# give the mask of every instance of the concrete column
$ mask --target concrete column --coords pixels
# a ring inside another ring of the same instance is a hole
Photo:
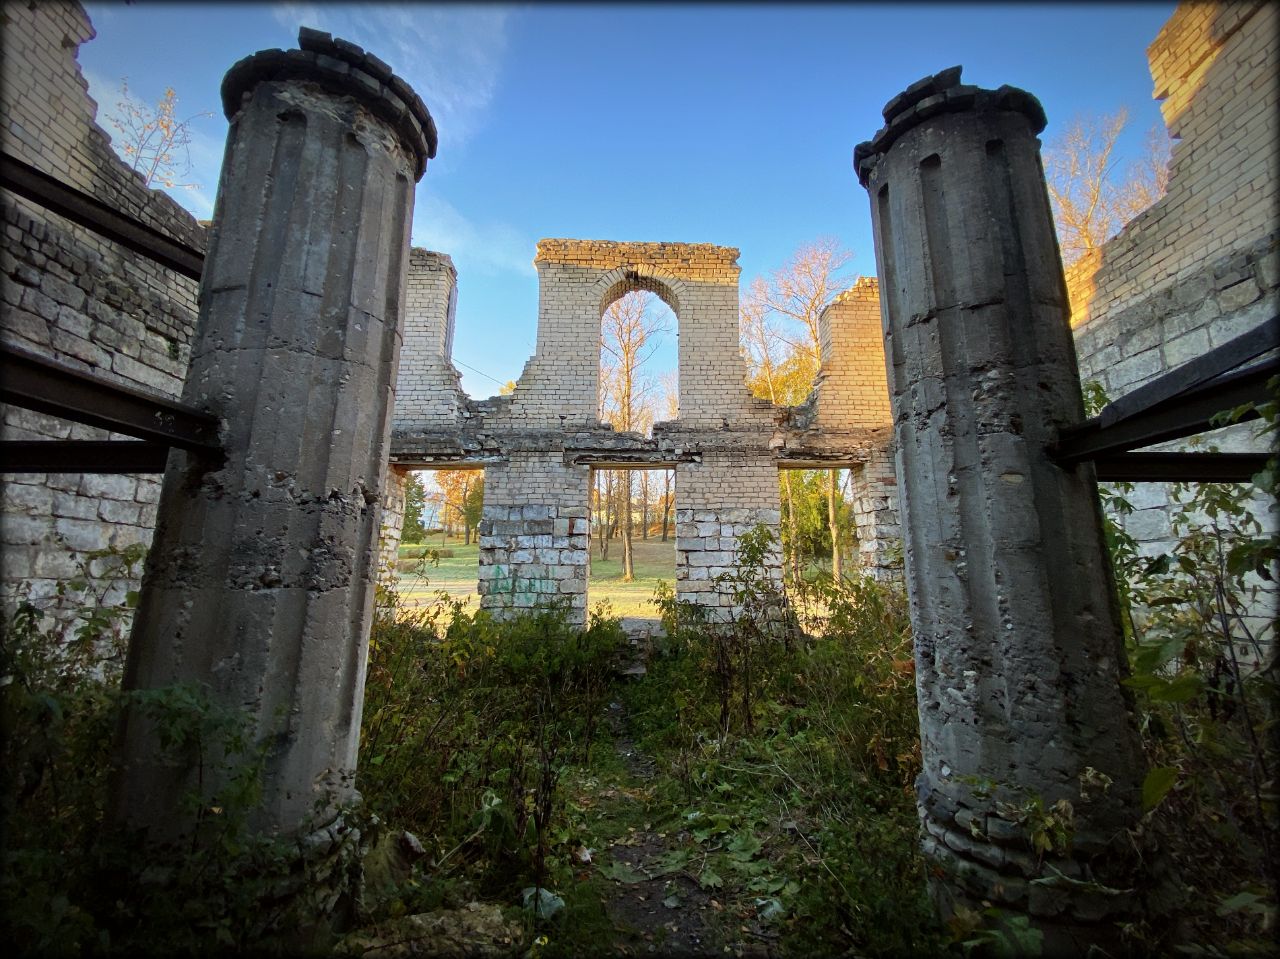
[[[1091,465],[1064,472],[1045,456],[1046,444],[1084,417],[1062,273],[1038,151],[1044,115],[1035,97],[1010,87],[991,91],[960,85],[958,67],[916,83],[885,106],[886,127],[855,151],[855,168],[871,199],[884,312],[916,660],[924,769],[918,784],[925,851],[947,877],[936,885],[944,911],[957,900],[1028,912],[1046,932],[1047,954],[1083,954],[1075,945],[1108,939],[1108,919],[1132,908],[1132,897],[1091,892],[1072,878],[1129,890],[1136,884],[1125,830],[1139,821],[1143,760],[1129,701],[1122,691],[1125,656]],[[1029,841],[1040,810],[1050,811],[1069,803],[1074,815],[1073,841],[1038,858]]]
[[[292,832],[328,815],[334,804],[352,799],[377,554],[380,504],[387,452],[414,187],[435,150],[436,132],[422,101],[377,58],[344,41],[303,29],[300,50],[260,52],[234,65],[224,79],[221,96],[231,123],[203,281],[198,326],[183,400],[221,416],[226,462],[205,473],[184,454],[171,454],[126,669],[125,688],[144,691],[183,682],[204,685],[218,704],[244,712],[252,741],[267,744],[260,806],[250,819],[255,829]],[[132,710],[121,725],[113,803],[114,818],[161,838],[190,828],[179,812],[181,798],[194,789],[210,799],[224,783],[215,742],[202,768],[161,762],[155,730],[142,711]]]

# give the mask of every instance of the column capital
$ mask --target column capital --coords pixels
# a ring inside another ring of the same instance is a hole
[[[854,169],[863,187],[867,186],[872,171],[882,156],[900,136],[926,120],[941,114],[966,111],[981,112],[1020,112],[1028,118],[1032,135],[1038,135],[1046,126],[1046,116],[1038,99],[1027,91],[1006,85],[990,90],[960,83],[962,66],[955,66],[915,82],[887,102],[882,112],[886,124],[872,138],[856,145],[853,156]]]
[[[246,97],[259,83],[290,80],[314,83],[333,93],[354,98],[393,129],[415,158],[415,181],[425,174],[427,160],[436,157],[438,137],[434,121],[419,95],[381,59],[352,43],[324,32],[302,27],[299,33],[299,50],[270,49],[257,52],[235,63],[224,77],[220,91],[224,110],[229,121],[238,114]]]

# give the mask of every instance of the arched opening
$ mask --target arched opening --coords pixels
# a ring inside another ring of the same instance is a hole
[[[591,525],[591,553],[588,576],[588,605],[607,600],[614,613],[628,618],[657,619],[651,600],[659,580],[675,580],[674,469],[627,462],[621,456],[619,464],[594,468],[590,493]],[[620,433],[651,437],[654,423],[678,418],[678,399],[675,296],[663,283],[630,273],[610,289],[602,302],[599,381],[599,418]]]

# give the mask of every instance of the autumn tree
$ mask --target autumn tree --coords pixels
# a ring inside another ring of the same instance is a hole
[[[460,527],[463,532],[464,544],[470,544],[473,530],[478,527],[483,504],[483,471],[471,469],[436,470],[435,476],[441,495],[441,523],[446,535],[450,530]]]
[[[650,309],[655,295],[646,291],[632,291],[615,300],[602,315],[601,354],[601,418],[621,432],[647,432],[652,428],[653,416],[651,405],[654,383],[641,375],[641,367],[658,348],[657,336],[666,330],[665,322]],[[634,579],[633,530],[634,472],[624,469],[612,484],[617,497],[614,515],[620,525],[623,546],[622,579],[627,583]]]
[[[821,363],[819,319],[824,309],[852,282],[842,271],[853,257],[834,237],[823,237],[803,246],[766,279],[755,279],[743,304],[741,318],[742,335],[750,368],[748,383],[754,394],[778,404],[795,405],[802,402],[811,390]],[[839,527],[840,512],[838,470],[830,470],[826,489],[833,575],[839,577],[842,572]],[[790,561],[794,578],[799,576],[799,521],[791,471],[783,471],[782,482],[790,546]]]
[[[1117,157],[1117,143],[1128,122],[1128,112],[1123,108],[1111,114],[1075,116],[1044,148],[1043,157],[1045,176],[1064,264],[1069,266],[1099,248],[1128,222],[1159,199],[1167,189],[1170,140],[1162,125],[1149,131],[1143,154],[1122,170]]]
[[[152,107],[133,96],[129,90],[127,78],[122,78],[119,99],[109,121],[119,134],[112,142],[116,150],[149,187],[156,185],[168,188],[199,189],[199,184],[186,181],[191,169],[190,155],[191,125],[196,119],[214,116],[210,111],[202,111],[182,120],[176,118],[177,96],[173,87],[168,87],[159,101]]]

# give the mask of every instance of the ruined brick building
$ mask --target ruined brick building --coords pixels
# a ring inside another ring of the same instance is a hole
[[[779,524],[778,469],[814,466],[851,468],[863,566],[883,572],[892,542],[904,539],[916,650],[924,764],[919,794],[927,854],[946,867],[958,898],[989,899],[1072,928],[1124,915],[1133,903],[1059,894],[1028,882],[1026,855],[972,782],[984,778],[1055,800],[1072,793],[1084,768],[1107,771],[1115,788],[1077,818],[1076,850],[1103,862],[1140,809],[1136,734],[1119,693],[1119,617],[1107,577],[1091,470],[1052,463],[1044,451],[1083,417],[1078,378],[1099,378],[1114,398],[1134,392],[1189,357],[1272,323],[1280,308],[1280,248],[1276,228],[1279,86],[1277,8],[1263,3],[1182,4],[1147,51],[1174,145],[1169,194],[1063,280],[1038,158],[1044,112],[1028,92],[964,86],[957,68],[923,80],[888,101],[884,128],[857,149],[855,175],[869,191],[881,281],[861,280],[824,313],[819,384],[803,407],[781,408],[749,396],[739,343],[737,250],[709,245],[544,239],[535,253],[540,283],[537,346],[512,395],[477,401],[462,394],[450,358],[458,281],[447,254],[408,248],[414,185],[435,153],[436,131],[422,99],[375,54],[304,28],[296,51],[259,51],[231,67],[221,89],[231,127],[217,218],[209,231],[138,179],[113,155],[75,58],[94,30],[77,2],[6,4],[3,57],[2,340],[7,371],[87,372],[191,431],[172,443],[99,446],[110,434],[15,404],[2,410],[6,448],[45,466],[4,474],[4,601],[24,597],[53,612],[69,579],[130,544],[151,546],[125,677],[130,689],[196,679],[250,715],[270,741],[257,826],[299,830],[317,806],[351,799],[379,542],[396,539],[399,487],[408,468],[470,465],[486,470],[481,577],[483,604],[502,613],[562,599],[580,621],[585,612],[588,477],[592,466],[671,466],[677,471],[677,594],[721,616],[733,612],[713,578],[736,563],[737,538],[748,526]],[[597,419],[600,313],[623,293],[640,288],[660,295],[680,321],[679,416],[645,436],[615,432]],[[192,771],[157,765],[154,730],[132,713],[122,729],[113,817],[163,828]],[[1151,551],[1168,539],[1162,488],[1149,484],[1129,525]],[[107,601],[138,585],[124,579]]]
[[[565,597],[579,613],[585,605],[586,487],[590,466],[674,466],[679,477],[678,579],[683,595],[711,604],[710,580],[730,562],[732,536],[755,521],[777,526],[777,468],[836,465],[854,469],[854,509],[863,564],[883,569],[885,546],[898,535],[875,280],[867,278],[836,300],[823,318],[823,365],[813,401],[801,410],[776,409],[747,395],[737,337],[737,251],[704,245],[545,240],[535,253],[540,283],[537,348],[512,396],[481,401],[464,396],[449,358],[458,279],[447,254],[414,249],[410,257],[388,489],[388,543],[398,536],[397,489],[412,466],[477,465],[488,475],[481,589],[491,607],[526,606],[548,596]],[[1183,5],[1148,49],[1156,90],[1175,144],[1168,195],[1067,275],[1082,378],[1099,380],[1114,399],[1277,312],[1273,95],[1271,10],[1266,4]],[[5,341],[152,391],[179,396],[196,314],[196,283],[18,197],[5,193]],[[39,13],[14,4],[5,37],[4,151],[203,252],[206,230],[162,193],[147,190],[112,151],[76,62],[76,48],[93,34],[78,4],[42,4]],[[87,552],[149,541],[160,486],[155,474],[47,473],[6,475],[4,583],[10,597],[20,585],[36,603],[47,603]],[[650,289],[671,305],[680,322],[680,418],[656,428],[652,440],[616,434],[596,419],[598,317],[609,302],[631,289]],[[6,406],[7,438],[95,439],[101,430]],[[1163,486],[1145,483],[1128,524],[1153,552],[1167,542]]]

